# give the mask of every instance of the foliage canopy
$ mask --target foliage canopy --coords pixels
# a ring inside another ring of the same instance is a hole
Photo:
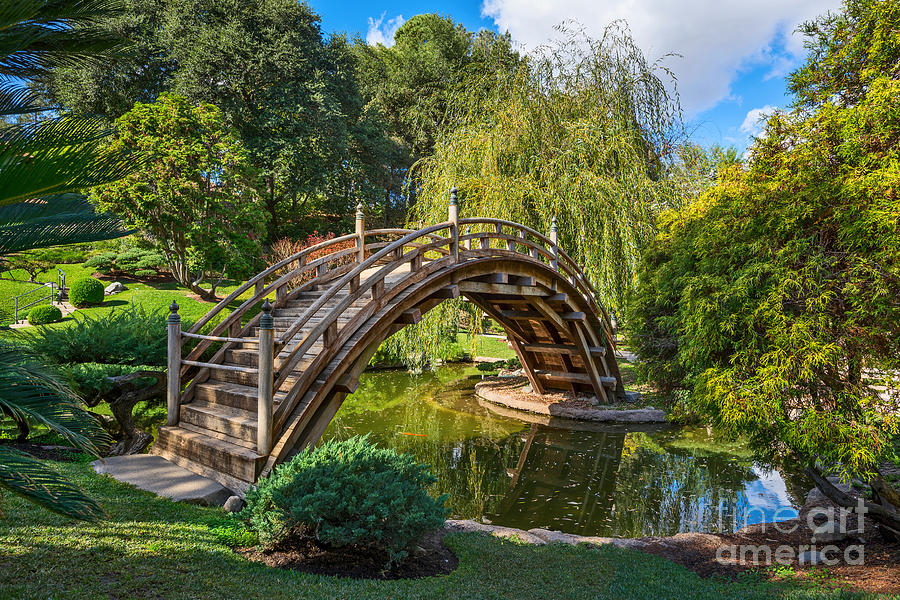
[[[452,106],[453,117],[446,135],[436,145],[434,155],[421,160],[415,167],[420,196],[411,216],[420,223],[446,221],[448,189],[458,187],[461,216],[488,216],[515,221],[546,232],[554,215],[558,218],[560,245],[583,266],[607,305],[620,307],[626,290],[633,284],[635,268],[644,244],[653,236],[655,215],[660,210],[674,205],[677,199],[666,173],[674,159],[674,136],[679,133],[680,111],[677,99],[667,88],[666,72],[645,58],[623,23],[613,23],[598,40],[564,28],[560,39],[524,59],[517,70],[487,90],[474,85]]]
[[[728,169],[721,182],[695,203],[661,218],[661,232],[644,258],[640,286],[631,303],[633,340],[652,377],[670,388],[686,388],[692,405],[729,431],[749,435],[760,454],[786,457],[810,468],[834,468],[845,475],[863,477],[891,504],[900,500],[877,475],[883,461],[894,460],[900,398],[900,230],[900,81],[895,74],[900,55],[900,1],[848,0],[842,13],[826,16],[803,27],[810,37],[810,59],[789,78],[796,100],[792,111],[773,115],[752,148],[749,167]]]
[[[250,183],[253,176],[243,146],[234,130],[226,126],[223,112],[209,104],[192,105],[184,97],[164,93],[154,104],[139,104],[116,121],[118,133],[111,145],[113,151],[126,150],[144,157],[144,166],[124,179],[94,189],[92,195],[101,207],[122,216],[130,226],[137,227],[149,234],[159,252],[163,253],[176,280],[203,297],[214,297],[216,289],[226,271],[240,277],[255,267],[254,259],[261,255],[260,242],[264,217]],[[212,288],[200,287],[208,278]]]

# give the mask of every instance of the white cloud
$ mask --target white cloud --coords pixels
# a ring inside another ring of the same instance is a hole
[[[383,13],[379,19],[368,18],[368,30],[366,36],[366,42],[370,45],[374,45],[381,44],[388,47],[392,46],[394,42],[394,35],[398,29],[402,26],[405,21],[402,15],[398,15],[392,18],[385,20],[387,14]]]
[[[554,36],[554,26],[565,20],[574,20],[584,25],[591,35],[598,36],[606,25],[617,19],[625,19],[631,27],[636,41],[652,61],[671,51],[684,57],[668,59],[665,63],[676,72],[683,105],[690,116],[709,108],[732,95],[731,86],[741,68],[768,66],[773,76],[782,74],[797,64],[804,54],[802,37],[793,32],[799,24],[840,6],[839,0],[644,0],[483,0],[482,13],[493,20],[501,31],[506,30],[527,49],[533,49]]]
[[[753,109],[749,111],[740,127],[740,131],[752,137],[758,137],[762,130],[762,126],[765,119],[773,114],[779,108],[771,105],[765,105],[765,106]]]

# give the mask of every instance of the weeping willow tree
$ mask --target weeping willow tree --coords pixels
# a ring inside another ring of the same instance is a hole
[[[484,216],[514,220],[546,233],[553,215],[557,215],[560,245],[583,267],[608,307],[621,307],[625,293],[635,282],[636,266],[643,247],[655,232],[655,214],[678,202],[674,186],[667,180],[681,132],[680,108],[672,74],[658,62],[650,62],[634,42],[626,23],[614,22],[598,40],[566,26],[560,26],[561,38],[526,57],[519,69],[489,88],[472,84],[451,109],[450,127],[436,145],[435,153],[414,165],[411,185],[417,191],[411,219],[422,224],[446,220],[448,190],[455,185],[459,190],[461,217]]]

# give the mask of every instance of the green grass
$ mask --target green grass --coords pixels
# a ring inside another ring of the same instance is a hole
[[[245,560],[227,545],[232,541],[247,541],[247,534],[221,510],[170,502],[92,472],[87,464],[77,463],[51,463],[98,498],[110,517],[98,524],[76,523],[47,512],[8,494],[4,495],[5,520],[0,520],[0,598],[96,599],[101,598],[265,598],[429,599],[436,598],[523,599],[683,598],[693,600],[729,598],[853,598],[862,596],[802,589],[791,583],[768,584],[756,576],[733,582],[703,579],[666,559],[613,547],[529,546],[478,534],[453,534],[446,541],[460,559],[459,568],[449,576],[397,581],[364,581],[311,575],[268,567]]]
[[[173,281],[157,283],[145,283],[125,282],[127,291],[106,297],[103,303],[97,306],[80,309],[73,315],[68,316],[49,327],[65,327],[76,318],[101,316],[113,310],[132,304],[141,305],[150,310],[158,310],[164,314],[168,314],[168,307],[174,300],[180,307],[180,314],[184,321],[196,321],[204,315],[213,307],[214,303],[200,301],[193,297],[191,292]],[[13,307],[12,297],[16,295],[37,287],[37,285],[24,281],[0,280],[0,323],[8,324],[12,321]],[[66,273],[67,285],[80,278],[92,276],[93,270],[80,264],[63,264],[57,266]],[[242,282],[227,281],[217,289],[218,298],[222,298],[236,289]],[[246,292],[221,313],[223,317],[243,301],[252,296],[253,289]],[[41,282],[56,281],[56,271],[54,269],[38,277]],[[12,270],[3,276],[19,279],[27,279],[27,275],[22,271]]]
[[[457,344],[467,352],[473,356],[478,356],[502,359],[504,360],[516,357],[515,353],[507,344],[505,339],[481,335],[475,335],[473,343],[473,337],[466,333],[459,333],[457,336]]]

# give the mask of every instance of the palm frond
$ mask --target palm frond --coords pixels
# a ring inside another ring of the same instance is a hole
[[[105,516],[102,508],[79,487],[68,481],[53,469],[31,456],[9,448],[0,447],[0,488],[7,489],[44,508],[66,516],[82,520],[95,521]]]
[[[0,117],[15,115],[29,114],[43,111],[47,108],[43,106],[38,102],[38,95],[30,88],[19,83],[4,83],[0,85]]]
[[[108,442],[109,437],[98,421],[83,408],[81,401],[56,373],[39,362],[37,358],[20,345],[0,341],[0,407],[14,417],[43,424],[63,437],[78,448],[95,456],[100,456],[96,444]]]
[[[12,126],[0,131],[0,205],[29,200],[50,195],[76,191],[117,180],[131,172],[136,167],[134,159],[126,155],[105,151],[99,141],[110,133],[100,119],[60,117],[43,121],[35,125]]]
[[[121,237],[131,233],[123,228],[119,217],[106,213],[98,213],[86,197],[80,194],[71,193],[53,196],[34,201],[22,202],[0,207],[0,255],[57,245],[91,242]]]
[[[0,76],[19,78],[34,77],[57,67],[83,64],[100,60],[106,53],[120,45],[124,41],[101,25],[102,21],[121,10],[120,0],[17,0],[0,3]]]

